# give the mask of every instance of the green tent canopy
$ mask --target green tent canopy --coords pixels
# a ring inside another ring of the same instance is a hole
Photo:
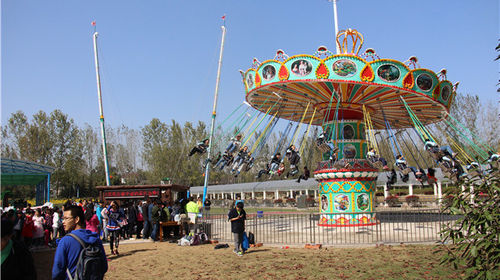
[[[36,186],[36,201],[37,205],[50,200],[50,177],[55,168],[28,161],[11,159],[1,158],[1,187],[10,186]]]

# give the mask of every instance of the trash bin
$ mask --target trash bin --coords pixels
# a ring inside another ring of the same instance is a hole
[[[257,218],[262,218],[263,216],[263,211],[257,211]]]

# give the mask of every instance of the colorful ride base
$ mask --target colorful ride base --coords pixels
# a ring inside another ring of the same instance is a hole
[[[274,59],[261,62],[254,58],[252,67],[245,72],[241,71],[246,93],[246,100],[255,109],[283,119],[323,126],[323,131],[330,135],[334,145],[339,148],[338,161],[331,164],[321,162],[319,168],[314,172],[315,179],[319,181],[320,199],[320,226],[362,226],[375,225],[376,221],[373,215],[374,199],[378,170],[366,158],[367,146],[364,128],[364,109],[368,112],[374,129],[386,129],[386,120],[394,129],[414,127],[405,105],[406,103],[423,125],[438,122],[446,117],[455,96],[458,83],[454,85],[446,79],[446,69],[441,70],[437,73],[419,66],[417,57],[411,57],[405,62],[389,59],[380,59],[373,49],[367,49],[363,55],[358,55],[363,43],[363,36],[355,30],[348,29],[338,33],[336,40],[341,50],[341,54],[333,54],[324,47],[320,47],[314,55],[297,55],[289,57],[282,50],[278,50]],[[335,128],[335,133],[328,133],[328,128]],[[330,155],[327,151],[323,159],[328,160]]]
[[[374,168],[367,160],[359,159],[343,159],[332,165],[328,162],[322,162],[323,166],[318,170],[314,172],[316,180],[319,182],[320,214],[319,226],[364,226],[375,225],[376,221],[373,215],[375,190],[376,190],[376,178],[378,175],[378,169]]]
[[[315,179],[319,182],[320,215],[319,226],[341,227],[356,226],[366,226],[375,225],[376,221],[373,214],[376,185],[376,179],[378,175],[378,169],[373,166],[369,161],[363,158],[367,151],[367,146],[364,131],[364,123],[358,120],[343,120],[338,122],[337,129],[333,133],[342,136],[335,143],[339,150],[339,160],[332,162],[329,160],[330,152],[325,153],[323,158],[325,161],[320,162],[318,167],[314,174]],[[328,131],[329,123],[326,123],[324,131]]]

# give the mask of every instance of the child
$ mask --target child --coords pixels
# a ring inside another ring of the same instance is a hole
[[[284,163],[280,163],[278,170],[277,169],[276,173],[279,177],[283,174],[285,170],[285,166]]]

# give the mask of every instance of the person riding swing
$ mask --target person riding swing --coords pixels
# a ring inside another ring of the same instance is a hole
[[[287,158],[290,163],[290,170],[287,174],[285,178],[286,178],[289,176],[294,176],[299,172],[298,168],[298,164],[300,160],[300,156],[295,146],[293,145],[292,145],[287,149],[286,156]]]
[[[198,142],[196,146],[192,148],[188,155],[190,157],[196,153],[202,154],[205,153],[209,145],[209,140],[210,139],[206,138],[199,142]]]
[[[373,148],[370,148],[366,156],[366,158],[378,168],[380,169],[387,170],[385,171],[389,170],[389,167],[387,165],[387,161],[382,157],[376,154],[375,148],[371,147]]]
[[[273,175],[278,169],[281,162],[282,162],[281,155],[280,153],[276,153],[271,159],[270,163],[265,166],[268,168],[260,170],[256,178],[260,178],[262,175],[267,173],[268,174]]]
[[[241,140],[242,136],[243,135],[239,134],[234,138],[231,138],[231,142],[230,143],[220,158],[215,165],[214,168],[218,168],[220,164],[220,170],[221,170],[227,165],[229,165],[233,162],[234,158],[233,153],[237,150],[238,150],[241,144]]]
[[[400,170],[402,174],[401,177],[402,181],[406,183],[409,179],[409,173],[412,172],[415,174],[417,171],[415,167],[408,167],[407,163],[403,156],[401,155],[397,155],[395,164]]]

